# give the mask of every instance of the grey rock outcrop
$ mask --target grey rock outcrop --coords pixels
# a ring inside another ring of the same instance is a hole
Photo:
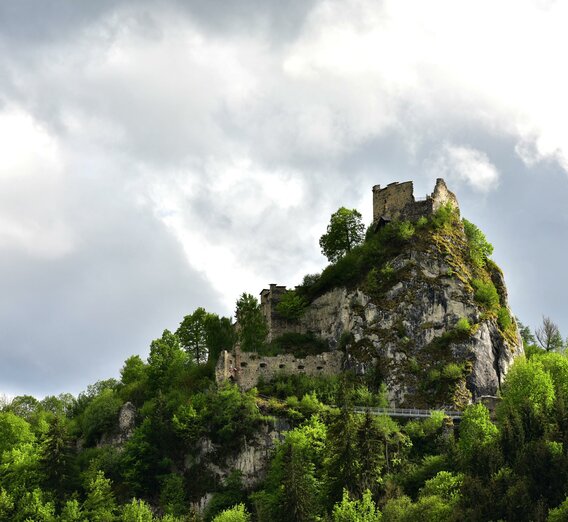
[[[461,391],[464,400],[486,395],[495,395],[514,357],[522,352],[522,341],[517,333],[515,339],[507,340],[500,331],[494,318],[486,318],[474,300],[472,289],[452,273],[451,268],[433,246],[425,251],[412,251],[397,257],[391,263],[392,270],[397,274],[396,281],[380,299],[374,299],[359,289],[351,290],[337,288],[314,300],[302,319],[302,324],[306,331],[314,332],[328,341],[331,348],[338,349],[347,334],[349,340],[344,347],[350,360],[364,370],[376,367],[388,388],[390,401],[393,405],[436,406],[418,395],[429,373],[435,376],[451,363],[464,367],[464,379]],[[463,317],[473,326],[471,335],[450,337],[458,322]]]

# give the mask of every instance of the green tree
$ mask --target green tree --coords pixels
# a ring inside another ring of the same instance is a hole
[[[10,449],[19,444],[34,441],[35,437],[28,422],[22,418],[11,412],[6,412],[4,413],[0,413],[0,455],[5,451]]]
[[[87,445],[94,445],[102,435],[111,431],[116,427],[118,420],[118,414],[123,402],[113,389],[104,389],[101,394],[92,400],[86,408],[81,418],[81,426]]]
[[[84,522],[85,518],[79,502],[77,499],[72,499],[67,501],[64,505],[59,518],[59,522]]]
[[[198,307],[192,314],[185,316],[176,333],[180,341],[181,346],[183,347],[194,362],[198,364],[206,362],[208,357],[206,321],[208,314],[204,308]]]
[[[238,338],[242,351],[255,351],[265,343],[268,332],[268,326],[257,299],[250,294],[243,293],[236,303],[236,316],[238,324]]]
[[[130,503],[123,505],[121,509],[120,522],[152,522],[154,519],[152,512],[148,504],[141,500],[134,498]]]
[[[339,412],[331,422],[328,432],[328,456],[326,460],[326,480],[328,492],[328,499],[332,504],[342,499],[343,489],[347,489],[351,494],[355,494],[359,489],[360,473],[359,451],[357,446],[358,442],[357,438],[358,424],[356,416],[352,413],[350,404],[344,399],[339,398],[343,403]]]
[[[462,220],[466,237],[468,242],[470,258],[474,264],[481,268],[485,265],[487,259],[493,252],[494,248],[492,244],[488,242],[482,231],[475,225],[464,218]]]
[[[88,480],[86,489],[87,495],[82,507],[87,519],[92,521],[111,522],[115,520],[116,502],[112,490],[110,480],[105,477],[103,472],[99,470],[95,472]]]
[[[294,321],[298,320],[303,314],[308,303],[303,297],[299,295],[293,290],[289,290],[282,295],[279,302],[276,306],[276,310],[283,318]]]
[[[535,335],[538,342],[543,349],[547,351],[562,351],[564,347],[564,343],[558,327],[549,317],[543,316],[542,324],[535,330]]]
[[[221,317],[216,314],[208,313],[205,324],[207,339],[207,347],[209,356],[209,360],[217,361],[220,353],[224,350],[231,350],[235,341],[235,328],[230,318],[225,317]]]
[[[521,358],[517,358],[507,374],[507,377],[502,388],[502,395],[503,399],[499,406],[499,411],[505,412],[509,406],[519,412],[525,405],[537,412],[546,412],[554,404],[555,394],[554,384],[550,375],[544,368],[542,363],[538,359],[532,358],[528,361]]]
[[[458,445],[462,457],[466,460],[472,459],[480,448],[496,442],[499,433],[497,426],[491,422],[489,411],[483,404],[479,403],[468,406],[464,412],[460,425],[460,435]]]
[[[222,512],[213,519],[213,522],[249,522],[250,518],[250,515],[245,508],[244,504],[239,504],[235,506]]]
[[[152,390],[166,390],[174,386],[178,379],[181,372],[186,365],[187,359],[187,355],[182,349],[178,337],[173,333],[168,330],[164,330],[161,338],[152,341],[150,348],[150,353],[148,359],[148,367],[149,385]]]
[[[45,479],[45,486],[50,490],[54,491],[58,499],[62,500],[71,474],[71,466],[72,456],[69,438],[67,431],[67,427],[64,421],[61,417],[57,416],[51,420],[46,436],[41,445],[41,456],[40,463]]]
[[[342,207],[331,215],[330,222],[327,227],[327,232],[321,236],[319,243],[323,254],[333,263],[352,250],[353,247],[363,242],[365,228],[362,222],[362,215],[355,209],[349,209]]]
[[[342,501],[334,506],[332,514],[332,518],[333,522],[378,522],[382,520],[382,515],[372,499],[372,495],[369,490],[365,491],[361,499],[351,500],[348,492],[344,489]]]
[[[365,491],[376,493],[378,489],[380,476],[384,461],[384,455],[382,450],[388,442],[384,441],[383,433],[368,410],[365,416],[363,422],[359,424],[357,431],[357,445],[359,452],[359,463],[360,467],[359,472],[358,489],[357,494],[364,494]]]

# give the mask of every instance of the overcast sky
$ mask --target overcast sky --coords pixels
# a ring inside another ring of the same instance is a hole
[[[418,197],[432,191],[435,178],[443,176],[460,201],[462,214],[479,226],[495,246],[494,259],[504,268],[514,313],[524,322],[536,327],[544,313],[554,319],[568,336],[566,257],[568,214],[568,79],[566,66],[568,2],[540,0],[465,1],[447,0],[326,1],[290,0],[96,1],[21,0],[0,3],[0,393],[45,395],[69,391],[76,393],[97,380],[116,375],[128,355],[147,356],[150,342],[199,306],[223,315],[233,315],[235,298],[244,291],[256,294],[271,281],[292,286],[326,265],[317,243],[331,215],[340,205],[361,210],[367,223],[371,220],[371,186],[413,179]]]

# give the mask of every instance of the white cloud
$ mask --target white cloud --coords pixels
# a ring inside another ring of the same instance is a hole
[[[47,258],[56,258],[69,253],[73,248],[75,238],[72,230],[65,221],[59,205],[64,197],[63,190],[64,182],[64,163],[57,140],[51,135],[27,112],[16,106],[7,106],[0,113],[0,142],[2,146],[0,157],[0,248],[13,248],[22,249],[31,255]]]
[[[480,151],[469,147],[453,145],[446,143],[435,157],[429,162],[429,167],[432,177],[444,177],[450,180],[463,181],[469,184],[477,191],[486,192],[496,188],[499,181],[499,172],[489,159],[486,154]]]

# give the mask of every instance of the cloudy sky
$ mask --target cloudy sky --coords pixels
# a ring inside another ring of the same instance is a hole
[[[568,336],[566,259],[568,214],[568,75],[566,65],[568,3],[559,1],[354,0],[126,1],[19,0],[0,4],[0,393],[44,395],[69,391],[76,393],[98,379],[116,376],[125,358],[134,353],[146,356],[150,342],[199,306],[231,316],[237,296],[244,291],[256,294],[271,281],[292,286],[326,264],[317,244],[331,213],[341,205],[357,208],[371,221],[371,185],[413,179],[417,196],[431,191],[436,177],[443,177],[459,198],[463,214],[481,227],[495,247],[494,259],[505,269],[513,311],[526,323],[536,327],[543,314],[551,316]]]

